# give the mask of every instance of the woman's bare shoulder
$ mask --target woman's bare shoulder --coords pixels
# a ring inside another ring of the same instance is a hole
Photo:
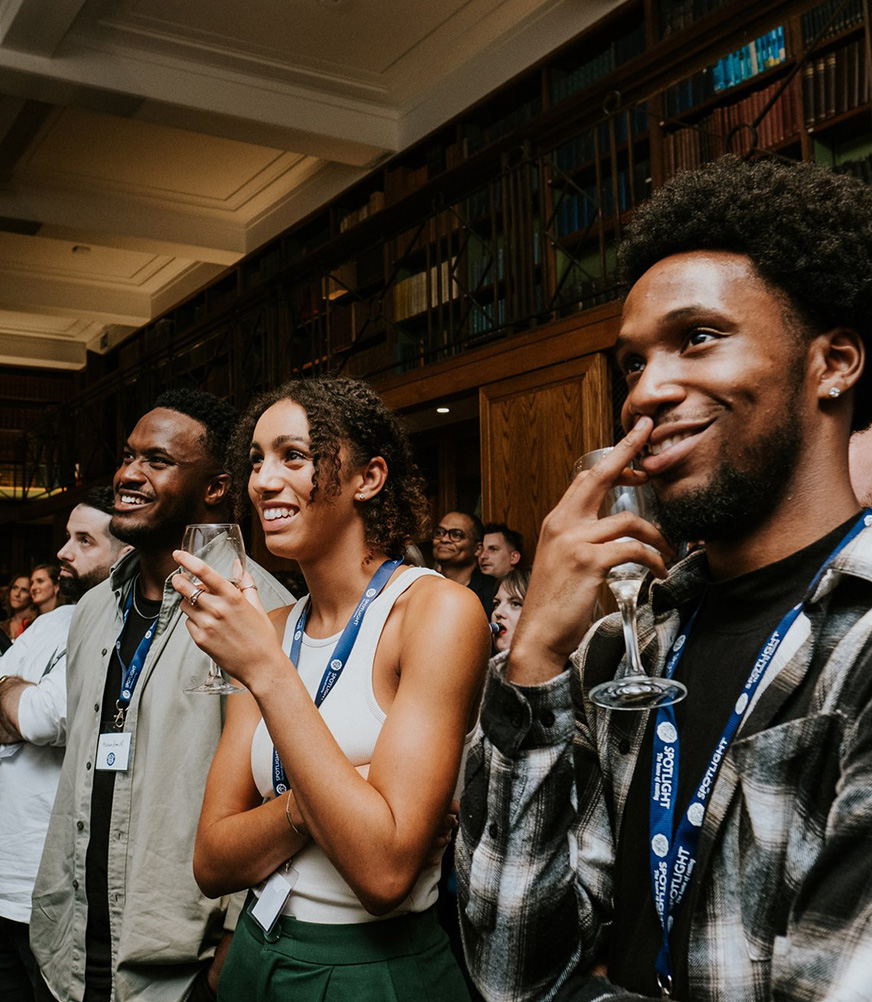
[[[465,619],[469,618],[473,621],[483,616],[483,612],[481,604],[475,593],[466,587],[439,575],[426,575],[420,577],[406,592],[406,607],[409,611],[426,619],[441,618],[448,614]]]
[[[284,633],[289,615],[295,607],[296,602],[289,605],[278,607],[268,612],[268,616],[281,643],[283,639]]]

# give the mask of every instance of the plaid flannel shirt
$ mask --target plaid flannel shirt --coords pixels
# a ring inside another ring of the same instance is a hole
[[[780,647],[721,766],[704,818],[696,873],[684,907],[692,909],[688,962],[691,1002],[858,1002],[872,998],[872,549],[872,529],[866,529],[832,562]],[[489,1002],[551,999],[573,971],[586,970],[601,951],[610,921],[615,845],[647,715],[604,711],[590,703],[586,694],[596,684],[614,676],[625,655],[618,617],[609,617],[594,626],[572,658],[571,670],[538,687],[513,686],[501,678],[504,654],[492,662],[477,740],[469,754],[456,855],[463,936],[473,978]],[[704,555],[695,553],[651,589],[650,600],[640,611],[639,638],[645,670],[659,675],[682,619],[704,588]],[[821,666],[806,715],[779,725],[776,716],[814,663]],[[573,1002],[640,998],[602,979],[592,977],[573,984]]]

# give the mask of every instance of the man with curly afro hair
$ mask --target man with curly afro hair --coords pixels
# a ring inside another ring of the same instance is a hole
[[[772,159],[746,162],[731,157],[674,178],[638,211],[619,251],[628,287],[615,357],[629,385],[622,420],[628,435],[593,470],[579,475],[544,524],[525,604],[510,653],[495,658],[483,706],[481,738],[470,754],[457,855],[466,948],[475,979],[487,1000],[623,1000],[662,997],[701,1002],[869,998],[872,933],[872,521],[851,490],[848,437],[872,417],[864,361],[872,308],[872,189],[820,167]],[[657,693],[656,683],[625,681],[627,663],[620,616],[607,617],[586,633],[596,596],[611,567],[632,561],[647,566],[654,578],[639,612],[638,636],[644,670],[686,686],[686,699],[642,713],[603,708],[600,685],[615,699]],[[658,528],[629,513],[597,519],[605,491],[618,484],[651,485]],[[681,539],[704,540],[705,546],[666,571]]]

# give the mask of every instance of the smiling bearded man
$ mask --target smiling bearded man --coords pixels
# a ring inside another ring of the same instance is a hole
[[[726,158],[699,171],[678,175],[637,212],[619,253],[629,283],[615,355],[629,388],[622,416],[627,435],[593,470],[580,474],[545,521],[526,598],[510,652],[495,659],[481,711],[482,738],[469,754],[457,859],[465,943],[473,975],[488,1001],[552,999],[593,1002],[663,997],[695,1002],[769,1002],[773,999],[866,999],[872,952],[872,614],[872,514],[862,511],[848,478],[850,430],[870,423],[872,400],[864,360],[872,315],[872,190],[857,181],[808,164]],[[656,576],[638,619],[643,666],[652,675],[673,674],[689,691],[684,702],[645,713],[605,711],[589,699],[591,690],[627,669],[620,617],[608,617],[583,636],[608,569],[628,561],[645,564]],[[597,519],[601,500],[613,485],[648,482],[657,497],[661,527],[671,539],[703,539],[706,546],[666,573],[671,547],[660,530],[629,513]]]
[[[177,567],[172,557],[187,524],[231,520],[225,454],[237,418],[232,407],[210,395],[188,389],[164,393],[130,432],[114,482],[113,535],[137,547],[114,567],[108,580],[89,591],[78,606],[68,645],[68,738],[61,778],[34,893],[30,943],[45,984],[37,984],[37,998],[170,1002],[212,998],[220,965],[211,962],[223,933],[226,899],[211,902],[197,888],[190,863],[206,778],[223,726],[223,699],[184,694],[191,677],[203,678],[210,663],[188,634],[171,579]],[[291,596],[252,560],[248,564],[267,609],[286,604]]]

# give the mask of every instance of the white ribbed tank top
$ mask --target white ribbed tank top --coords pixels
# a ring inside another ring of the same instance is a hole
[[[338,681],[319,708],[322,717],[345,755],[355,767],[369,764],[386,715],[376,701],[371,680],[374,656],[386,620],[397,598],[419,578],[437,572],[424,568],[409,568],[389,583],[368,609],[352,652]],[[388,914],[378,917],[370,915],[318,845],[312,840],[294,857],[293,865],[297,878],[282,914],[315,923],[357,923],[374,921],[426,910],[437,899],[438,866],[424,870],[403,904]],[[313,700],[329,657],[341,634],[323,639],[313,639],[304,634],[298,668],[300,677]],[[272,793],[273,742],[262,719],[252,738],[251,763],[253,780],[264,798]],[[294,629],[309,599],[306,595],[289,614],[284,633],[283,649],[289,653]],[[466,754],[472,738],[471,732],[466,736],[455,796],[459,796]]]

